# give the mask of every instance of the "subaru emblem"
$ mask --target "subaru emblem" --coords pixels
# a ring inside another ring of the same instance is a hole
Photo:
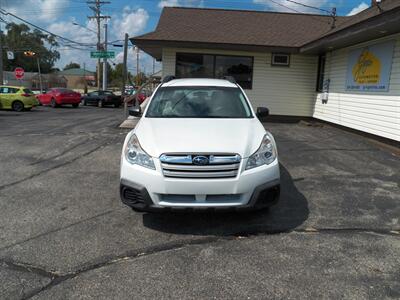
[[[192,163],[195,165],[205,165],[209,164],[209,159],[205,156],[195,156],[194,158],[193,156]]]

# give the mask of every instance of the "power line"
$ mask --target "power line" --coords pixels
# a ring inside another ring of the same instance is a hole
[[[313,9],[317,10],[331,14],[331,11],[326,10],[321,8],[309,5],[299,2],[292,0],[285,0],[288,2],[296,4],[304,7]]]
[[[59,35],[51,32],[45,29],[26,20],[12,13],[8,12],[3,9],[0,9],[0,13],[4,15],[9,15],[41,31],[46,33],[50,35],[66,41],[77,45],[84,46],[92,46],[92,44],[83,43],[75,41],[72,40]]]

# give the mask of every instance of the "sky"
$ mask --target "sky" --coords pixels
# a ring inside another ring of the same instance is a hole
[[[310,13],[317,13],[327,14],[325,12],[299,5],[288,0],[149,0],[109,0],[110,4],[104,4],[102,8],[102,14],[112,16],[108,23],[108,30],[109,41],[123,40],[126,31],[130,37],[146,33],[155,29],[163,6],[177,6],[238,9],[293,12]],[[0,8],[16,15],[51,32],[78,42],[90,44],[96,44],[96,25],[86,17],[93,14],[85,0],[0,0]],[[370,0],[294,0],[298,2],[328,11],[336,6],[337,14],[341,16],[355,14],[369,7]],[[96,59],[90,59],[90,49],[79,50],[71,48],[67,45],[60,45],[58,50],[62,57],[55,65],[61,69],[69,62],[85,63],[88,70],[95,70]],[[140,71],[144,71],[148,74],[153,72],[153,61],[151,57],[141,52],[140,57]],[[128,68],[130,72],[136,73],[136,57],[131,46],[128,53]],[[122,62],[122,48],[108,47],[116,52],[116,58],[110,62],[115,63]],[[10,16],[3,17],[7,22],[21,22]],[[161,64],[156,62],[155,67],[156,72],[161,68]],[[80,26],[72,24],[77,22]],[[123,42],[116,42],[117,45]],[[4,24],[0,23],[3,28]]]

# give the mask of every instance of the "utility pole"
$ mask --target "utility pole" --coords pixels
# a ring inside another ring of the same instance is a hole
[[[86,76],[86,64],[84,61],[83,65],[84,73],[84,94],[87,94],[88,90]]]
[[[103,90],[106,90],[107,88],[107,58],[104,58],[103,63]],[[104,51],[107,51],[107,23],[105,23],[104,26],[104,38],[105,36],[104,45]]]
[[[42,80],[41,74],[40,63],[39,58],[40,57],[36,56],[38,70],[39,80],[40,88],[40,92],[43,93],[43,89]]]
[[[3,50],[2,35],[2,31],[0,26],[0,85],[3,85]]]
[[[125,87],[127,75],[127,63],[128,39],[129,37],[127,33],[125,33],[124,48],[123,65],[122,84],[121,91],[121,95],[122,99],[124,99],[125,93]],[[127,102],[124,101],[124,111],[126,117],[127,115]]]
[[[94,16],[90,16],[87,18],[91,19],[95,19],[97,23],[97,49],[98,51],[102,50],[101,47],[101,20],[104,19],[108,19],[112,17],[108,16],[105,16],[101,15],[101,6],[104,4],[108,4],[111,2],[109,1],[93,0],[95,1],[87,1],[87,5],[93,5],[88,7],[93,10],[94,14]],[[97,86],[99,90],[100,88],[100,61],[100,57],[97,62]]]
[[[139,54],[139,49],[137,46],[133,49],[135,49],[137,58],[136,59],[136,83],[139,87],[139,57],[140,59]]]

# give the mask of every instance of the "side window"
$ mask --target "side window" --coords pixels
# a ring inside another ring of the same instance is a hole
[[[9,88],[7,87],[3,87],[2,93],[5,94],[11,93],[9,91]]]
[[[10,94],[14,94],[18,92],[18,89],[12,88],[10,88],[9,91]]]
[[[2,87],[0,87],[0,94],[3,94],[4,92],[4,88]]]
[[[99,94],[99,92],[97,91],[93,92],[89,95],[94,96],[98,96]]]

